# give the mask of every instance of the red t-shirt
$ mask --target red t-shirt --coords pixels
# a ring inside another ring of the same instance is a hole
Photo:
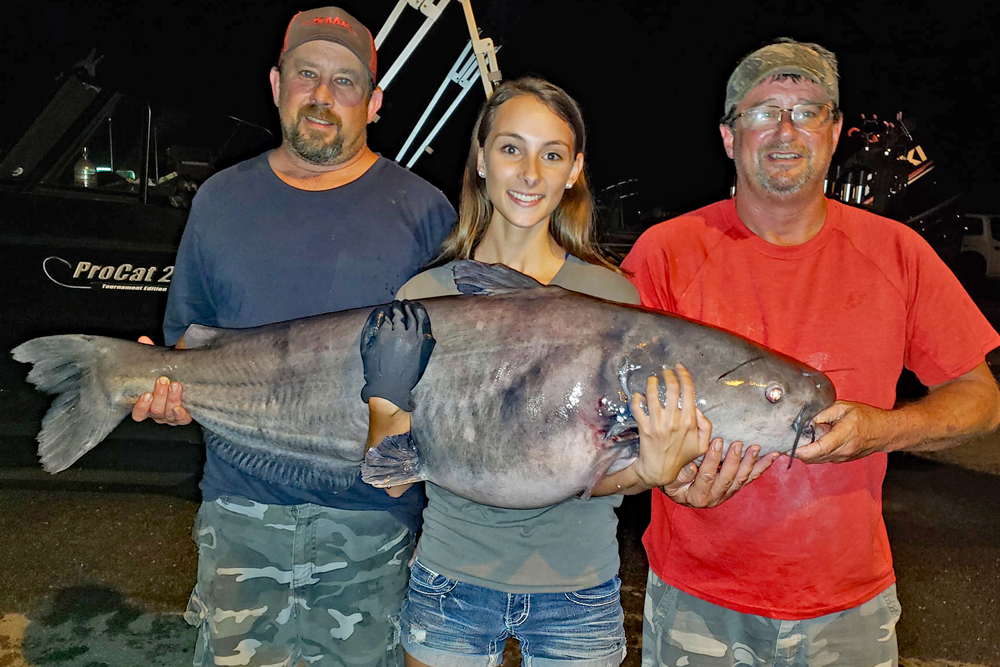
[[[660,224],[643,233],[623,263],[640,292],[643,304],[727,329],[828,372],[840,399],[891,409],[895,403],[895,384],[904,365],[929,387],[948,381],[973,369],[1000,340],[963,288],[923,239],[902,224],[829,200],[826,224],[814,238],[801,245],[787,247],[771,245],[748,230],[737,216],[734,200],[727,200]],[[716,508],[699,510],[678,506],[657,489],[652,494],[652,521],[643,539],[653,571],[664,581],[699,598],[742,612],[783,619],[811,618],[857,606],[878,594],[895,580],[881,508],[881,488],[888,457],[876,454],[848,463],[811,465],[782,458],[757,480]]]

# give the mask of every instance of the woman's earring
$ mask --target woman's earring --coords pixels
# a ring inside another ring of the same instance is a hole
[[[481,169],[477,171],[479,172],[478,173],[479,177],[484,178],[485,178],[485,171]]]
[[[565,188],[566,189],[568,190],[572,188],[573,187],[573,183],[567,182]]]

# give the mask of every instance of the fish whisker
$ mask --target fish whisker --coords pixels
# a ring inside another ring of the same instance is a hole
[[[806,405],[803,405],[792,425],[792,429],[796,432],[796,436],[793,442],[793,446],[789,455],[790,456],[788,467],[790,469],[794,460],[794,456],[797,449],[798,443],[802,435],[803,429],[803,417],[810,406]]]
[[[806,377],[811,377],[831,373],[836,373],[854,371],[857,369],[853,367],[846,367],[839,369],[829,369],[821,371],[818,370],[802,374]]]

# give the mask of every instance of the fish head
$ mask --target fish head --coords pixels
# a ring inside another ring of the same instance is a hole
[[[812,442],[818,435],[811,422],[814,416],[832,404],[836,397],[834,386],[825,374],[796,360],[769,350],[762,350],[709,381],[696,382],[698,406],[713,424],[713,435],[721,437],[727,442],[740,439],[745,445],[760,444],[762,455],[774,451],[790,453],[798,443]],[[716,425],[725,428],[723,433]]]

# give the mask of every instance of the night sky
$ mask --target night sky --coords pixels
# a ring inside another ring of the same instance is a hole
[[[778,35],[821,43],[840,58],[842,105],[849,121],[860,113],[891,117],[901,110],[930,158],[962,184],[968,208],[1000,210],[995,193],[1000,149],[997,115],[1000,110],[1000,39],[996,33],[1000,11],[984,3],[951,2],[844,5],[837,3],[741,3],[744,9],[725,11],[719,3],[472,0],[480,28],[502,48],[497,57],[505,79],[528,73],[542,75],[565,87],[582,103],[589,128],[588,168],[597,189],[627,178],[638,178],[645,202],[681,212],[725,196],[733,174],[718,135],[725,81],[740,56]],[[277,125],[266,76],[277,55],[287,22],[294,12],[318,4],[287,2],[195,3],[125,2],[71,3],[11,1],[2,25],[4,122],[0,126],[0,146],[9,145],[52,90],[54,78],[93,47],[106,58],[98,68],[98,82],[160,106],[177,106],[242,118],[273,128]],[[380,122],[371,129],[372,147],[392,157],[468,39],[460,4],[454,0],[388,91]],[[478,83],[415,171],[454,196],[475,112],[484,95]],[[396,0],[345,0],[344,6],[377,33]],[[409,8],[379,57],[384,72],[420,21],[420,14]]]

